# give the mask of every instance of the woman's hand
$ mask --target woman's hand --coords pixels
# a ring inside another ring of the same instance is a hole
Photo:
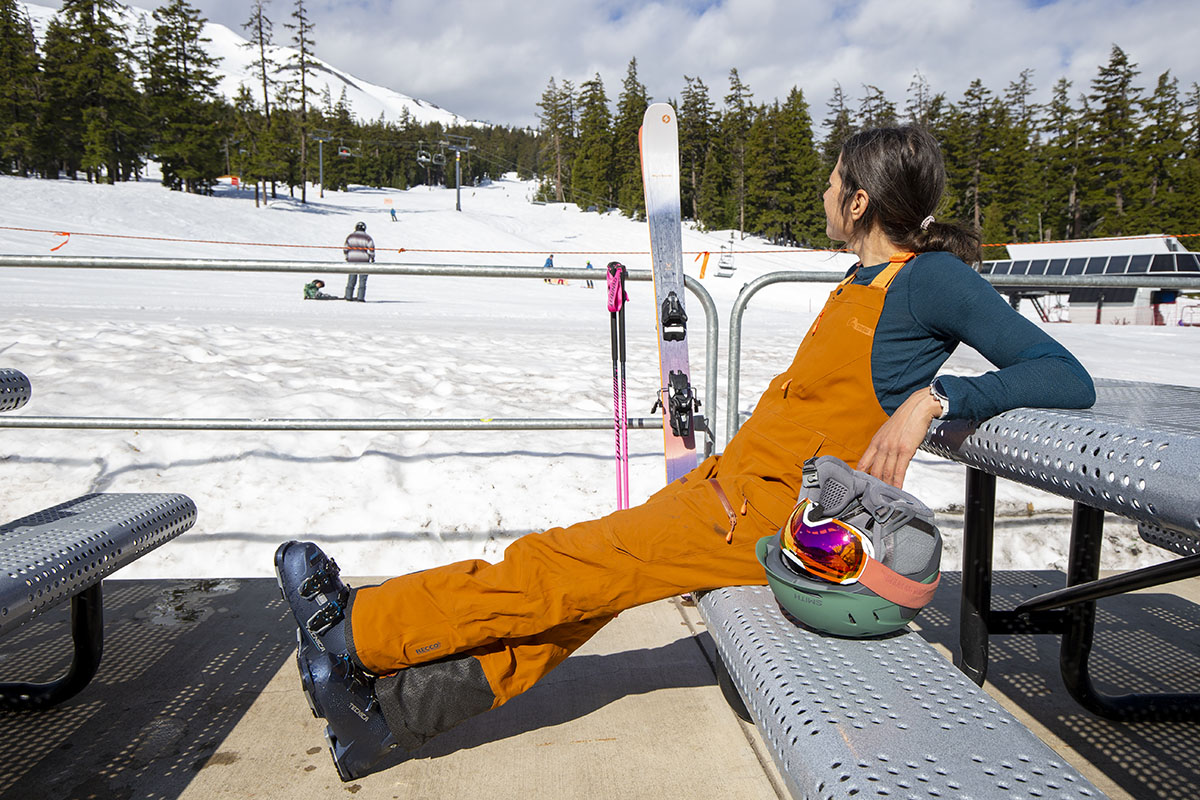
[[[930,422],[942,413],[941,405],[926,386],[913,393],[877,431],[857,465],[859,469],[902,489],[907,468],[928,430]]]

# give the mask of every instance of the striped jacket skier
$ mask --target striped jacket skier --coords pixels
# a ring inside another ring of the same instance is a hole
[[[348,263],[373,263],[375,259],[375,247],[372,237],[367,234],[365,223],[360,221],[346,239],[343,250],[345,259]],[[345,300],[352,301],[365,302],[365,294],[368,275],[364,273],[350,273],[348,279],[345,294]],[[357,281],[357,295],[354,293]]]

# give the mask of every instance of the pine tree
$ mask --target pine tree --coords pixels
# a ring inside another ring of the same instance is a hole
[[[306,192],[309,175],[307,144],[309,133],[309,97],[317,92],[309,81],[312,70],[312,50],[315,45],[312,36],[312,25],[308,18],[305,0],[295,0],[292,15],[294,22],[285,25],[293,31],[293,44],[297,52],[291,65],[295,67],[299,84],[298,100],[299,104],[299,154],[301,166],[301,202],[306,204]]]
[[[257,75],[261,84],[263,113],[269,122],[271,114],[271,97],[270,76],[279,70],[267,51],[273,44],[273,23],[266,15],[265,8],[268,0],[250,0],[250,17],[242,26],[248,33],[248,39],[242,46],[251,50],[255,57],[249,66]]]
[[[638,137],[645,111],[651,102],[645,86],[638,79],[636,56],[630,60],[618,100],[614,126],[614,182],[616,189],[618,206],[624,214],[637,218],[644,215],[645,207],[642,183]]]
[[[612,121],[607,98],[601,77],[597,72],[594,78],[582,84],[579,101],[579,135],[576,153],[572,168],[572,196],[577,205],[584,209],[594,206],[602,212],[612,205],[613,143]]]
[[[1181,193],[1184,199],[1184,209],[1177,223],[1182,230],[1189,232],[1200,231],[1200,85],[1194,82],[1186,96],[1183,106],[1186,121],[1183,145],[1184,158],[1181,170]],[[1200,237],[1190,237],[1183,240],[1190,250],[1200,250]]]
[[[264,175],[259,162],[258,149],[259,137],[265,121],[259,112],[249,86],[240,84],[233,102],[233,123],[228,146],[230,166],[233,173],[239,175],[243,184],[248,181],[254,183],[256,207],[259,203],[259,187]]]
[[[707,87],[699,77],[694,78],[684,75],[685,85],[678,110],[679,122],[679,142],[681,162],[681,207],[685,215],[689,214],[693,219],[700,220],[699,205],[700,186],[707,154],[713,138],[715,125],[714,108]]]
[[[1176,226],[1187,213],[1188,203],[1184,191],[1185,175],[1185,110],[1179,94],[1178,83],[1167,71],[1159,76],[1155,90],[1140,106],[1145,123],[1137,133],[1135,150],[1140,160],[1136,168],[1133,189],[1133,207],[1129,215],[1131,230],[1142,233],[1166,233],[1179,232]]]
[[[139,166],[146,128],[142,118],[142,104],[129,63],[128,46],[119,20],[123,7],[115,0],[64,0],[61,10],[48,27],[45,45],[43,119],[51,120],[45,141],[49,163],[45,173],[56,178],[59,166],[73,177],[79,169],[85,170],[90,181],[103,177],[110,183],[131,178]]]
[[[779,127],[780,109],[777,100],[773,107],[764,106],[749,110],[751,121],[746,134],[744,152],[744,191],[740,217],[743,221],[743,229],[763,236],[777,244],[788,243],[790,239],[790,221],[786,208],[791,187],[783,163],[783,144]]]
[[[827,103],[827,115],[822,125],[826,130],[822,143],[821,150],[826,174],[832,171],[838,160],[843,143],[856,131],[847,104],[847,100],[840,85],[835,83],[834,91]]]
[[[984,241],[1028,241],[1037,235],[1038,192],[1036,123],[1039,108],[1031,100],[1035,90],[1032,80],[1033,70],[1025,69],[1018,80],[1009,84],[1002,104],[996,104],[992,123],[993,141],[993,154],[984,184],[991,199],[990,212],[985,214],[988,234]],[[1000,249],[988,249],[988,258],[1001,258],[1006,254]]]
[[[730,172],[726,150],[715,144],[708,148],[702,173],[697,202],[699,221],[706,230],[721,230],[734,228],[735,224],[730,201],[732,194],[730,190]],[[719,122],[714,138],[720,138],[720,127]]]
[[[1086,200],[1095,210],[1097,224],[1089,234],[1099,236],[1118,236],[1128,233],[1128,207],[1135,188],[1137,130],[1140,126],[1139,97],[1141,90],[1132,84],[1139,72],[1121,48],[1114,45],[1109,62],[1092,81],[1092,91],[1089,97],[1091,111],[1087,117],[1091,139],[1092,167]]]
[[[553,195],[556,202],[565,202],[566,186],[570,178],[570,171],[575,135],[575,94],[572,82],[564,80],[560,88],[552,76],[538,106],[541,110],[539,117],[541,134],[544,136],[552,158]]]
[[[960,103],[949,111],[942,143],[946,165],[949,212],[953,217],[966,219],[979,229],[984,227],[984,210],[992,200],[988,193],[990,172],[997,143],[997,125],[1002,122],[1003,107],[978,78],[971,82]]]
[[[752,94],[748,86],[742,82],[736,68],[730,70],[730,91],[725,97],[725,108],[722,121],[722,143],[727,154],[730,171],[730,181],[734,194],[732,201],[738,228],[744,235],[745,227],[746,183],[746,152],[748,136],[753,117],[751,104]]]
[[[897,120],[895,104],[888,100],[883,90],[873,85],[864,85],[865,94],[860,104],[859,119],[859,127],[863,129],[891,126],[895,125]]]
[[[779,125],[782,143],[782,161],[787,187],[787,203],[784,209],[789,218],[788,239],[808,247],[826,246],[830,244],[825,235],[825,220],[822,205],[822,197],[828,175],[816,146],[809,107],[801,89],[793,87],[781,109]]]
[[[918,69],[914,74],[907,91],[907,99],[905,107],[905,115],[908,124],[916,125],[932,131],[937,128],[944,110],[945,98],[943,93],[934,93],[926,76]]]
[[[156,22],[153,32],[145,82],[148,113],[151,119],[155,151],[161,163],[164,185],[190,192],[209,191],[222,167],[220,142],[224,132],[221,128],[219,106],[214,95],[217,79],[214,71],[218,61],[208,54],[209,39],[202,34],[206,19],[185,0],[173,0],[152,13]]]
[[[36,111],[40,80],[39,71],[40,62],[29,18],[15,0],[0,0],[0,172],[25,176],[35,165],[36,129],[38,122]]]
[[[1040,165],[1045,184],[1042,223],[1039,227],[1038,239],[1072,239],[1083,237],[1084,217],[1081,186],[1086,171],[1083,110],[1072,106],[1070,92],[1072,84],[1064,76],[1055,85],[1043,125],[1047,140],[1041,151]]]

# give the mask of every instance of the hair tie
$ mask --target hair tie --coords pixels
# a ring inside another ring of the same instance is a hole
[[[920,228],[923,232],[927,232],[930,225],[935,221],[935,217],[932,215],[928,215],[930,216],[925,217],[920,224]]]

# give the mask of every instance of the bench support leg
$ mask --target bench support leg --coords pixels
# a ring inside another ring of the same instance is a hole
[[[94,676],[101,660],[103,635],[102,584],[99,582],[71,597],[71,629],[74,646],[74,658],[66,674],[57,680],[46,684],[37,684],[16,682],[0,684],[0,708],[7,710],[36,710],[49,708],[70,698],[82,690]]]
[[[1092,649],[1096,613],[1094,599],[1069,605],[1065,611],[1066,621],[1060,648],[1060,671],[1068,691],[1083,707],[1102,717],[1120,721],[1200,721],[1200,695],[1187,693],[1167,694],[1153,693],[1110,695],[1096,691],[1089,673],[1088,660]],[[1104,512],[1077,502],[1073,510],[1071,544],[1067,574],[1067,587],[1098,580]]]
[[[988,654],[988,619],[991,603],[995,492],[996,477],[969,466],[966,472],[966,504],[964,518],[961,611],[960,618],[960,653],[955,665],[978,685],[982,685],[986,677]]]

